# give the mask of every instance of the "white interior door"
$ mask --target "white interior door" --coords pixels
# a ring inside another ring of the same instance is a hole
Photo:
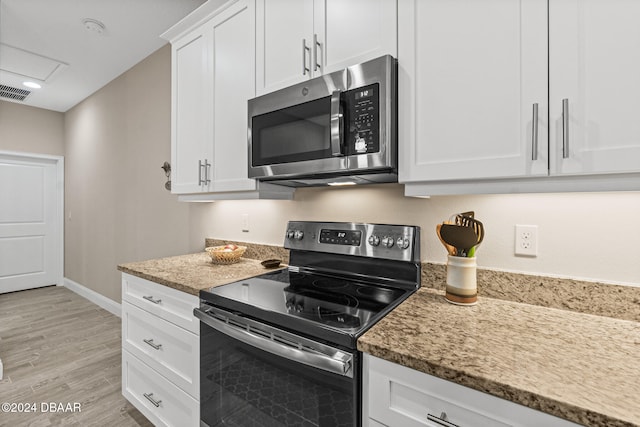
[[[62,278],[62,187],[61,158],[26,157],[21,155],[0,153],[0,293],[58,284]]]

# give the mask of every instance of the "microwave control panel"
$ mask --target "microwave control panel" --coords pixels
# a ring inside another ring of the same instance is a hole
[[[346,141],[346,155],[374,153],[379,151],[380,124],[379,113],[379,85],[378,83],[345,92],[346,102],[346,108],[348,127],[348,135]]]

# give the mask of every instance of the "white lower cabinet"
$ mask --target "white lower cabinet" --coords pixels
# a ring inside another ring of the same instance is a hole
[[[199,426],[199,402],[195,399],[162,376],[127,351],[123,351],[122,370],[122,392],[125,397],[156,426]]]
[[[199,305],[199,298],[132,275],[122,274],[122,394],[156,426],[199,426],[200,412],[199,397],[199,324],[193,315],[193,309]]]
[[[534,426],[557,427],[575,427],[579,425],[509,401],[384,360],[364,354],[364,387],[363,394],[364,410],[363,419],[368,421],[370,427],[503,427],[507,426],[520,427]]]

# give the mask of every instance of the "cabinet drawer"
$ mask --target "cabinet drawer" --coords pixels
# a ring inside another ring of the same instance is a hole
[[[459,402],[451,402],[438,397],[432,392],[417,388],[414,382],[398,378],[393,378],[372,372],[370,377],[371,391],[369,403],[371,418],[378,420],[390,426],[399,425],[410,427],[440,427],[438,423],[431,419],[439,416],[460,427],[507,427],[511,425],[474,411]]]
[[[181,327],[199,335],[199,321],[193,314],[193,309],[199,306],[199,297],[189,294],[134,276],[127,274],[122,274],[122,299]]]
[[[164,378],[124,349],[122,364],[122,394],[156,426],[199,426],[199,403],[186,393]]]
[[[421,427],[440,427],[447,424],[436,419],[445,413],[447,422],[460,427],[503,427],[507,426],[522,427],[526,426],[577,427],[577,424],[547,414],[488,394],[365,354],[365,366],[368,383],[363,399],[367,399],[369,414],[362,414],[386,426]],[[374,421],[373,426],[378,426]]]
[[[125,301],[122,305],[122,330],[123,348],[129,351],[178,386],[195,398],[199,400],[199,337],[194,334],[143,310]]]

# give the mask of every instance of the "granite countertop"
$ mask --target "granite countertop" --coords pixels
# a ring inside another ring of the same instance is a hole
[[[584,283],[556,283],[555,279],[487,271],[478,273],[491,279],[481,280],[479,305],[466,307],[449,304],[443,298],[444,266],[423,265],[422,288],[379,322],[358,340],[358,349],[369,354],[587,426],[640,426],[640,406],[637,402],[640,390],[640,294],[636,288]],[[202,290],[268,272],[260,263],[260,259],[279,258],[288,263],[288,252],[280,247],[252,244],[238,263],[227,265],[214,264],[205,252],[118,265],[120,271],[153,281],[195,295]],[[242,242],[207,239],[206,246]]]
[[[423,287],[359,339],[358,349],[369,354],[563,418],[588,426],[640,426],[640,322],[631,321],[490,298],[480,298],[477,306],[457,306],[446,302],[441,291]]]
[[[118,265],[118,270],[136,276],[197,296],[200,290],[206,289],[244,279],[271,271],[263,267],[259,260],[242,257],[237,263],[229,264],[214,264],[206,252],[130,263]]]

